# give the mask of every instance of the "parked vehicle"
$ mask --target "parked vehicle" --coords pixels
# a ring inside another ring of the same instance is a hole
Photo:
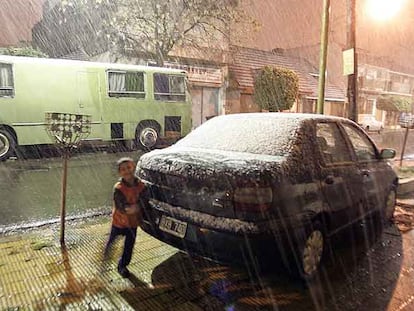
[[[145,154],[140,158],[137,168],[137,176],[143,179],[150,189],[150,196],[142,228],[151,235],[181,249],[219,260],[233,260],[237,258],[249,258],[253,261],[277,250],[287,267],[293,266],[302,278],[310,279],[317,273],[326,248],[326,241],[331,235],[368,216],[375,213],[387,221],[393,217],[398,179],[387,160],[395,156],[395,151],[391,149],[378,150],[374,143],[360,127],[352,121],[342,118],[310,114],[270,113],[254,113],[219,116],[209,120],[173,146]],[[243,256],[237,255],[241,251]]]
[[[359,115],[358,116],[358,121],[359,125],[367,131],[375,131],[379,133],[384,129],[384,127],[383,122],[376,120],[374,115],[368,114],[361,114]]]
[[[160,139],[168,136],[179,137],[185,136],[191,129],[191,105],[187,93],[185,81],[186,75],[184,71],[163,68],[107,63],[84,62],[80,61],[6,56],[0,55],[0,161],[11,155],[16,147],[22,145],[48,144],[52,143],[45,130],[45,112],[73,113],[91,115],[92,123],[92,131],[87,140],[98,141],[133,140],[140,149],[152,149]]]
[[[399,125],[403,128],[414,128],[414,114],[408,113],[402,113],[399,118]]]

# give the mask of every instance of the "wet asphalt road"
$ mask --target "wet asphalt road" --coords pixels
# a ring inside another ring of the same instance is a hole
[[[4,229],[11,226],[29,226],[35,223],[51,221],[59,217],[61,195],[62,159],[58,157],[49,157],[37,158],[32,156],[26,159],[10,160],[0,163],[0,232]],[[141,153],[137,151],[113,153],[98,151],[96,152],[85,152],[73,155],[68,164],[67,194],[66,209],[68,217],[73,217],[110,211],[112,203],[112,188],[118,177],[115,163],[121,156],[129,156],[137,160]]]

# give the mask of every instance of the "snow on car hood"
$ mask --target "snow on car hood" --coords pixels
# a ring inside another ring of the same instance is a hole
[[[177,175],[195,178],[199,179],[223,174],[235,177],[239,176],[252,177],[257,177],[265,171],[276,173],[281,167],[281,165],[286,158],[282,156],[276,156],[257,154],[216,150],[195,148],[185,148],[173,146],[168,148],[160,150],[156,150],[143,155],[138,162],[138,175],[140,175],[139,169],[144,169],[161,172],[167,174]]]

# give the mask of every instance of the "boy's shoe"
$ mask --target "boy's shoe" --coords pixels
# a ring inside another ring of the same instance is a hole
[[[124,278],[128,278],[130,276],[130,272],[129,271],[126,267],[122,267],[118,266],[118,271],[120,275]]]

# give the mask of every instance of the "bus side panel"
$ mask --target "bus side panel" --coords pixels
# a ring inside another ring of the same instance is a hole
[[[94,71],[79,71],[76,73],[77,79],[77,93],[76,91],[77,99],[77,113],[81,114],[90,115],[92,124],[91,129],[91,134],[85,139],[98,140],[102,140],[106,138],[102,130],[101,110],[100,91],[100,81],[99,77],[98,72]]]
[[[43,63],[31,62],[33,63],[15,63],[15,91],[16,117],[13,122],[14,127],[18,136],[19,145],[52,143],[45,129],[45,112],[52,111],[70,113],[76,113],[76,79],[75,70],[70,67],[66,66],[47,65]]]
[[[191,102],[175,102],[159,101],[154,99],[153,78],[152,72],[145,73],[145,81],[146,99],[122,97],[108,97],[107,82],[102,93],[102,111],[103,125],[107,134],[110,135],[110,127],[111,123],[123,123],[124,139],[135,139],[135,132],[138,125],[141,120],[155,120],[161,127],[161,137],[165,136],[165,116],[181,116],[181,136],[184,136],[190,132],[191,128]],[[107,77],[105,73],[105,81],[107,81]]]

